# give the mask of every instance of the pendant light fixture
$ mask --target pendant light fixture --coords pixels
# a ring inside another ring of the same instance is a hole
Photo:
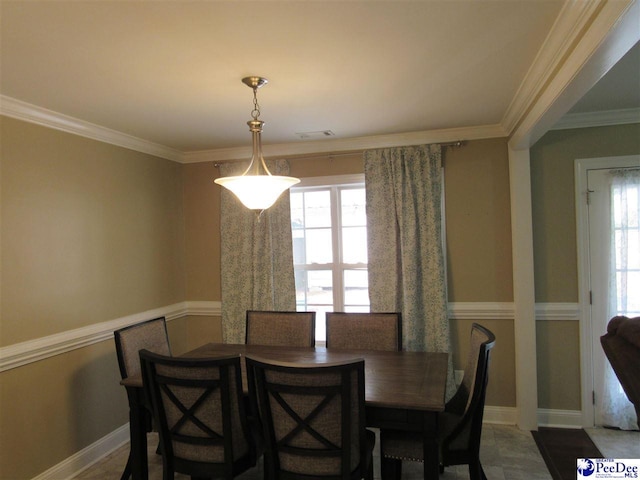
[[[257,96],[257,90],[269,82],[266,78],[255,76],[242,78],[242,82],[253,89],[254,103],[254,108],[251,113],[252,119],[247,123],[252,134],[253,151],[250,165],[241,176],[222,177],[214,180],[218,184],[228,189],[235,194],[238,198],[248,209],[261,210],[270,208],[283,192],[301,180],[292,177],[272,175],[268,169],[262,154],[261,138],[262,128],[265,122],[258,119],[260,112]]]

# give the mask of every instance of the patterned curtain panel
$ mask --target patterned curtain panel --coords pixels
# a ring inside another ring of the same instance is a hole
[[[289,192],[285,191],[272,207],[261,212],[247,209],[228,189],[222,189],[221,206],[221,274],[223,342],[228,343],[244,343],[246,311],[250,309],[267,310],[295,311],[295,287],[293,263]],[[239,175],[248,167],[247,163],[229,163],[220,165],[221,176]],[[287,160],[267,161],[269,170],[275,175],[289,175],[289,164]]]
[[[450,338],[447,308],[447,294],[444,255],[442,245],[441,199],[442,195],[441,148],[438,144],[366,151],[364,155],[367,210],[369,292],[372,312],[402,311],[403,348],[410,351],[425,351],[450,352]],[[453,387],[453,371],[450,364],[449,393]]]

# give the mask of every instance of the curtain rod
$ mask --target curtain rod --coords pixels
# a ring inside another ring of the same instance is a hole
[[[330,159],[345,156],[355,155],[364,153],[365,150],[352,150],[354,151],[349,151],[333,153],[301,155],[281,156],[281,158],[285,158],[288,160],[302,160],[327,157]],[[439,143],[433,143],[438,144],[442,147],[461,147],[465,145],[466,141],[462,140]],[[236,162],[245,160],[225,160],[214,163],[214,167],[219,167],[223,163]]]

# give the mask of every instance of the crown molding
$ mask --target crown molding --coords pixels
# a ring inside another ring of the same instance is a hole
[[[53,111],[0,94],[0,114],[17,119],[145,153],[181,163],[195,163],[237,160],[250,158],[252,151],[250,146],[184,152],[113,130]],[[506,133],[500,124],[492,125],[444,129],[396,134],[303,142],[263,145],[263,153],[265,157],[288,157],[312,154],[357,151],[368,149],[470,140],[505,137]]]
[[[616,1],[599,0],[591,2],[568,1],[547,42],[540,50],[557,59],[556,63],[548,64],[549,74],[538,80],[528,75],[523,83],[533,85],[533,90],[529,92],[529,102],[522,100],[524,91],[515,96],[520,100],[519,116],[513,113],[502,122],[511,135],[509,143],[513,150],[528,148],[559,121],[582,96],[600,80],[608,71],[640,38],[640,31],[637,27],[637,19],[640,12],[640,0],[622,0]],[[560,45],[551,41],[551,37],[561,36],[564,29],[566,41]],[[563,49],[558,55],[553,52],[554,47]],[[571,17],[577,23],[571,27]],[[536,68],[545,67],[534,62]]]
[[[170,160],[180,162],[182,153],[177,150],[94,124],[28,103],[0,94],[0,114],[9,117],[92,139]]]
[[[537,54],[507,110],[501,123],[506,131],[511,133],[530,108],[535,102],[540,92],[557,72],[558,68],[570,53],[583,29],[589,22],[594,14],[600,8],[601,0],[588,2],[565,2],[548,35]]]
[[[292,157],[319,153],[354,152],[371,149],[438,143],[506,137],[506,133],[500,124],[491,125],[434,130],[384,135],[337,139],[332,139],[295,143],[290,143],[263,145],[263,153],[265,157]],[[249,159],[251,155],[251,146],[243,147],[187,152],[183,153],[183,163],[192,163],[226,161],[245,159]]]
[[[550,130],[554,130],[609,126],[618,125],[640,123],[640,108],[633,108],[629,109],[622,109],[596,112],[578,113],[568,114],[561,118]]]

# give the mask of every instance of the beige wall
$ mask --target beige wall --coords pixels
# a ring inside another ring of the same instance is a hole
[[[536,302],[574,302],[578,301],[574,165],[576,159],[640,154],[640,124],[618,126],[550,131],[531,148],[532,203]]]
[[[445,152],[445,193],[448,295],[451,302],[513,302],[511,236],[508,157],[506,139],[490,139],[469,142],[458,148],[448,147]]]
[[[581,409],[581,401],[579,329],[579,321],[538,321],[536,326],[538,387],[538,404],[539,408],[553,409],[573,411]]]
[[[212,181],[219,176],[219,172],[212,162],[204,163],[188,164],[183,166],[184,178],[185,235],[186,251],[186,297],[192,301],[204,301],[221,300],[220,268],[220,227],[219,223],[220,205],[220,187]]]
[[[219,172],[212,163],[183,165],[1,116],[2,275],[0,345],[5,346],[184,301],[220,301],[219,187],[212,182]],[[113,344],[110,340],[0,373],[0,462],[3,478],[32,478],[126,423],[126,397],[120,385]],[[446,216],[449,300],[453,302],[509,302],[513,300],[507,147],[505,138],[469,142],[460,148],[445,149]],[[572,158],[638,153],[638,126],[548,133],[532,150],[532,183],[537,302],[576,302],[573,185]],[[537,322],[539,403],[542,408],[575,410],[580,408],[578,322]],[[497,334],[487,404],[498,407],[515,407],[513,321],[498,318],[480,320]],[[208,340],[221,340],[220,317],[189,316],[168,323],[173,352],[180,354]],[[291,160],[291,174],[299,178],[363,172],[360,154]],[[455,367],[464,368],[471,319],[451,321]],[[37,439],[22,433],[24,424],[37,425]]]
[[[184,300],[184,221],[182,197],[183,180],[179,164],[55,130],[2,117],[2,303],[1,307],[2,331],[1,345],[8,345],[175,303]]]
[[[0,346],[6,346],[185,301],[183,182],[182,165],[96,141],[0,116],[1,160],[1,251]],[[128,420],[126,396],[120,383],[113,341],[109,340],[0,373],[0,479],[30,479],[125,424]],[[180,319],[169,326],[175,351],[188,347],[190,338],[198,335],[187,331]]]
[[[640,154],[640,124],[618,126],[550,131],[531,148],[532,204],[536,303],[578,302],[574,164],[576,159]],[[576,321],[538,321],[537,331],[538,404],[540,408],[575,410],[581,410],[580,361],[580,323]]]

